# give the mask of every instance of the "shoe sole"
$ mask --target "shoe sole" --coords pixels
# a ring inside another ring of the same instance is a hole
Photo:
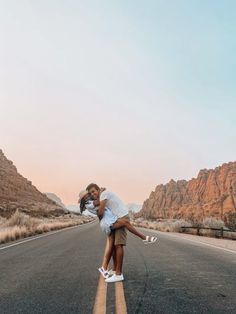
[[[153,244],[157,242],[157,239],[151,242],[149,241],[146,242],[143,242],[145,246],[146,245]]]
[[[121,282],[125,280],[123,279],[121,280],[114,281],[110,282],[112,281],[107,281],[105,280],[106,283],[112,283]]]

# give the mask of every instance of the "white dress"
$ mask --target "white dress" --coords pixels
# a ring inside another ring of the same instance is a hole
[[[112,224],[116,222],[118,218],[116,215],[114,215],[108,207],[105,207],[104,210],[103,216],[101,220],[100,221],[100,226],[103,232],[104,232],[108,235],[110,235],[111,231],[111,228]],[[93,201],[89,201],[85,206],[88,211],[94,214],[95,214],[96,210],[96,208],[93,203]]]

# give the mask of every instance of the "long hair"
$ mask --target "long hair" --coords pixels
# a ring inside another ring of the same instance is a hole
[[[87,202],[85,198],[82,198],[80,202],[80,212],[82,213],[86,210],[86,206],[85,208]]]

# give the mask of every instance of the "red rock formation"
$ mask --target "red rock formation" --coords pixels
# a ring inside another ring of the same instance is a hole
[[[56,214],[64,213],[64,211],[59,205],[47,198],[47,196],[38,191],[36,187],[32,185],[32,183],[18,173],[16,168],[11,161],[6,158],[0,149],[0,214],[4,214],[7,215],[7,212],[11,212],[17,209],[30,213],[34,212],[35,213],[40,212],[41,214],[45,214],[49,213]]]
[[[141,210],[137,215],[138,217],[142,216],[146,218],[180,218],[191,219],[199,221],[206,217],[212,216],[219,218],[223,218],[224,213],[229,211],[236,210],[234,199],[236,200],[236,178],[236,162],[230,162],[222,165],[222,166],[209,170],[205,169],[200,171],[197,177],[187,181],[183,180],[177,181],[172,180],[165,185],[162,184],[157,186],[155,190],[151,193],[149,198],[145,201]]]

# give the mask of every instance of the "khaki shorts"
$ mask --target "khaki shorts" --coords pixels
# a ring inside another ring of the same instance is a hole
[[[127,240],[127,230],[124,226],[123,228],[120,228],[116,230],[114,230],[114,243],[115,247],[117,245],[122,245],[126,246]],[[121,218],[125,218],[129,220],[129,215],[127,215],[123,217]]]

